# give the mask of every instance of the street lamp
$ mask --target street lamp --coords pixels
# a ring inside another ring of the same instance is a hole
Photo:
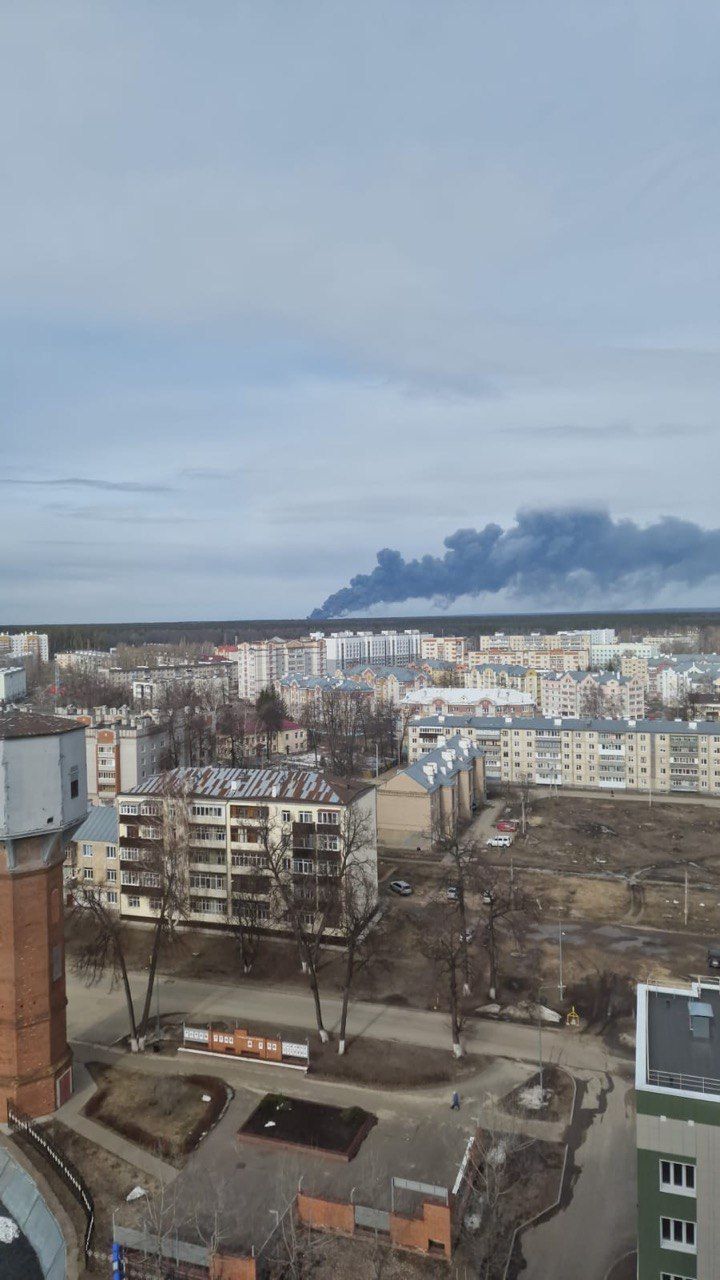
[[[564,997],[563,966],[563,944],[562,940],[565,935],[562,929],[562,923],[559,921],[558,926],[559,965],[559,996],[561,1003]]]

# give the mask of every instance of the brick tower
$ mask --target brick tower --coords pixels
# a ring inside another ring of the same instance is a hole
[[[64,954],[62,865],[65,841],[87,811],[84,727],[71,720],[11,708],[0,713],[0,1121],[5,1121],[9,1099],[33,1117],[48,1114],[67,1099],[72,1089],[71,1053],[66,1040],[66,1000]]]

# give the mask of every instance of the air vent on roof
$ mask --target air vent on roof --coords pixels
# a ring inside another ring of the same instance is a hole
[[[690,1000],[688,1004],[690,1031],[694,1040],[710,1040],[711,1026],[714,1015],[712,1007],[709,1003]]]

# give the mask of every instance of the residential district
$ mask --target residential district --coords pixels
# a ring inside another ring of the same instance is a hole
[[[51,635],[14,631],[0,633],[0,1240],[25,1254],[26,1275],[61,1280],[86,1275],[233,1280],[288,1277],[470,1277],[575,1280],[715,1280],[720,1273],[720,1234],[715,1209],[720,1153],[720,665],[714,628],[636,635],[607,627],[546,632],[441,635],[379,627],[226,643],[58,649]]]

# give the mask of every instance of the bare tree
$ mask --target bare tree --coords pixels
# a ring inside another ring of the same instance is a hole
[[[332,771],[340,777],[353,777],[357,772],[358,762],[358,749],[364,737],[365,721],[367,710],[367,695],[361,691],[353,692],[337,689],[326,689],[321,692],[319,711],[323,734],[329,757]]]
[[[471,973],[470,950],[471,933],[467,913],[468,896],[477,886],[479,868],[481,864],[481,848],[474,839],[460,840],[456,829],[447,834],[444,826],[437,825],[433,835],[433,846],[443,852],[450,866],[441,886],[454,903],[456,907],[460,940],[461,961],[463,985],[463,995],[469,995],[471,990]]]
[[[463,975],[463,951],[456,903],[438,900],[432,904],[424,914],[415,918],[414,929],[420,951],[432,962],[438,981],[444,985],[448,999],[450,1016],[453,1055],[458,1059],[464,1052],[461,1040],[462,1018],[460,991]]]
[[[231,922],[244,974],[251,972],[257,960],[261,945],[267,910],[267,899],[261,895],[266,894],[268,885],[267,877],[257,873],[250,873],[237,880],[242,889],[233,893]]]
[[[79,884],[76,893],[77,908],[85,914],[84,938],[76,963],[78,971],[89,984],[97,983],[109,967],[113,980],[123,982],[129,1014],[131,1047],[135,1050],[144,1048],[158,963],[162,947],[175,937],[177,925],[188,913],[188,894],[189,829],[187,799],[181,791],[173,793],[171,775],[166,790],[158,799],[142,800],[143,811],[133,831],[140,844],[133,848],[132,871],[121,871],[125,887],[133,886],[147,896],[147,907],[152,919],[151,948],[147,982],[140,1015],[136,1017],[127,971],[125,931],[118,914],[107,905],[107,886]],[[120,848],[121,860],[129,860],[130,849]]]
[[[122,984],[125,997],[130,1031],[131,1050],[137,1053],[139,1046],[138,1025],[126,960],[126,927],[117,910],[108,905],[107,888],[103,885],[88,885],[81,882],[75,891],[75,914],[82,916],[78,921],[81,939],[80,948],[75,958],[74,967],[81,978],[88,986],[97,985],[109,971],[112,987]]]
[[[520,1179],[529,1177],[532,1151],[536,1141],[508,1128],[508,1121],[504,1119],[502,1129],[490,1115],[485,1127],[479,1130],[470,1148],[466,1176],[467,1187],[457,1248],[459,1265],[471,1268],[470,1274],[480,1280],[500,1280],[507,1260],[507,1248],[514,1223],[511,1196]]]
[[[345,868],[340,884],[342,926],[345,939],[345,964],[342,989],[342,1000],[338,1044],[338,1054],[343,1055],[346,1049],[346,1029],[352,987],[358,971],[367,966],[377,946],[377,930],[373,926],[378,909],[376,877],[366,863],[351,860]]]
[[[225,704],[220,710],[218,720],[218,734],[224,741],[224,756],[229,762],[232,767],[242,767],[245,763],[247,751],[248,727],[250,715],[254,720],[255,714],[249,704],[242,702],[231,702]]]
[[[257,830],[262,862],[272,878],[272,914],[290,930],[297,945],[302,969],[307,976],[314,1002],[318,1034],[323,1043],[330,1039],[323,1022],[318,973],[322,947],[330,928],[337,938],[342,938],[344,929],[343,911],[358,888],[359,880],[352,882],[358,868],[365,866],[365,856],[374,833],[373,825],[359,806],[351,803],[345,807],[336,822],[321,825],[283,823],[269,816],[267,809],[260,810]],[[362,931],[357,922],[356,946]],[[355,908],[361,909],[359,892]]]
[[[476,890],[478,894],[483,922],[480,941],[488,956],[489,968],[489,995],[492,1000],[496,998],[499,982],[501,956],[505,939],[508,934],[516,944],[522,939],[530,922],[538,914],[534,899],[525,893],[517,882],[517,877],[512,874],[506,883],[503,872],[484,863],[478,865],[476,876]]]

